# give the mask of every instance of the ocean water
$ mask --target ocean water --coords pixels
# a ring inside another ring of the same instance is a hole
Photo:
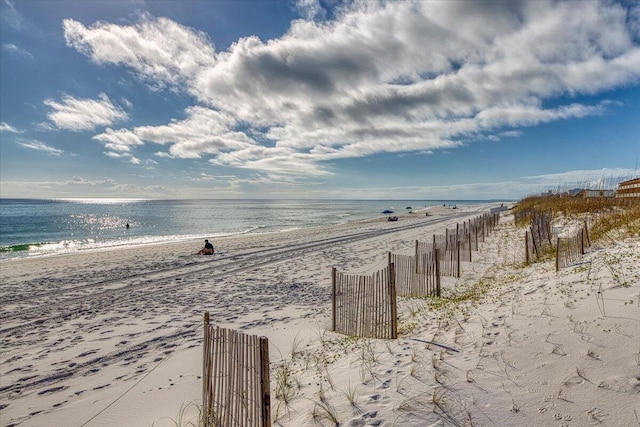
[[[53,199],[43,200],[21,199],[0,199],[0,261],[24,257],[46,256],[55,254],[181,241],[198,238],[211,238],[248,233],[269,233],[322,225],[336,224],[379,217],[383,211],[388,209],[405,213],[408,206],[417,209],[428,206],[473,203],[480,203],[485,201],[392,200],[153,200],[111,199]]]

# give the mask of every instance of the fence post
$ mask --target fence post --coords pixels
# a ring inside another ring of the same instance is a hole
[[[435,264],[436,284],[436,289],[437,297],[441,296],[440,272],[439,259],[439,251],[438,249],[434,247],[433,251],[435,260]]]
[[[415,243],[415,273],[417,274],[419,273],[418,260],[418,241],[416,238]]]
[[[332,331],[336,331],[336,268],[332,266]]]
[[[268,339],[265,337],[260,337],[259,340],[260,350],[261,372],[260,378],[262,401],[261,416],[262,414],[262,427],[270,427],[271,423],[270,392],[269,363],[269,358]]]
[[[580,232],[580,239],[581,255],[584,255],[585,253],[584,236],[584,228],[582,228]]]
[[[584,221],[584,231],[586,235],[587,241],[587,246],[589,247],[591,246],[590,241],[589,233],[586,218]]]
[[[559,271],[559,266],[560,248],[560,237],[557,238],[556,255],[556,272]]]
[[[478,230],[477,221],[474,225],[475,237],[475,250],[477,251],[479,250],[478,245]]]
[[[527,231],[525,231],[525,256],[526,264],[528,265],[530,261],[529,248],[529,232]]]
[[[459,278],[461,274],[461,270],[460,249],[460,243],[458,240],[456,245],[457,259],[457,267],[456,265],[457,270],[456,272],[457,274],[456,278],[457,277]]]
[[[391,324],[392,328],[391,333],[391,339],[397,339],[397,327],[398,323],[397,314],[397,309],[395,279],[395,266],[392,262],[389,265],[389,293],[391,313]]]
[[[469,246],[469,262],[472,262],[472,241],[470,231],[467,234]]]
[[[449,228],[445,229],[445,253],[448,249],[448,241],[449,241],[448,237],[449,233],[448,234],[448,229]],[[434,237],[435,239],[435,234]]]
[[[204,312],[204,331],[203,354],[203,387],[202,391],[203,407],[203,418],[205,427],[208,427],[210,418],[209,413],[211,410],[209,401],[210,397],[208,391],[208,387],[210,387],[211,382],[210,373],[211,375],[211,370],[209,366],[210,358],[210,343],[211,339],[209,326],[210,318],[209,312]]]

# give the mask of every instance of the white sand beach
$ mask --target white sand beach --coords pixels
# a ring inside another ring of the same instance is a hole
[[[510,212],[503,212],[497,229],[462,268],[462,278],[443,278],[443,299],[398,299],[399,336],[397,340],[356,339],[331,332],[331,268],[352,273],[370,273],[385,266],[387,253],[412,254],[415,240],[425,241],[462,221],[474,218],[496,204],[433,207],[400,216],[398,221],[374,220],[273,234],[249,235],[215,240],[215,256],[194,256],[202,241],[1,262],[0,313],[0,425],[5,426],[154,426],[196,425],[202,390],[202,362],[203,312],[208,311],[214,324],[269,338],[272,425],[291,426],[365,426],[640,426],[640,237],[597,242],[581,260],[556,273],[553,261],[524,265],[524,230],[515,228]]]

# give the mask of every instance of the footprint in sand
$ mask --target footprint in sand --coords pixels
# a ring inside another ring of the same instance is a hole
[[[587,411],[586,412],[588,419],[593,420],[599,423],[601,423],[607,418],[609,414],[606,412],[600,409],[594,407]]]
[[[68,388],[68,386],[57,386],[59,387],[55,387],[40,391],[39,393],[38,391],[38,395],[42,395],[54,393]]]
[[[94,374],[100,371],[100,369],[98,368],[93,368],[95,369],[90,369],[88,372],[83,375],[83,376],[87,376],[93,374]]]
[[[554,414],[553,418],[557,420],[571,421],[573,416],[559,413],[555,413],[557,414]]]
[[[348,424],[349,427],[372,426],[377,426],[381,425],[382,421],[383,420],[377,419],[378,415],[377,411],[371,411],[364,414],[357,418],[352,419]]]
[[[384,389],[389,388],[392,381],[392,379],[388,379],[383,382],[382,381],[381,387]]]
[[[640,393],[640,380],[637,378],[615,377],[604,380],[597,386],[609,390],[622,393],[629,393],[633,392]]]

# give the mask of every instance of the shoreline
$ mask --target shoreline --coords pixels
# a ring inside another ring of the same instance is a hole
[[[17,255],[0,259],[0,263],[11,262],[21,260],[80,255],[86,253],[103,252],[144,248],[148,247],[166,245],[191,243],[195,244],[206,238],[214,240],[225,240],[249,236],[277,235],[283,233],[291,233],[318,228],[347,226],[351,223],[361,223],[385,221],[385,217],[377,216],[369,218],[341,221],[329,224],[319,225],[312,225],[304,227],[296,227],[272,231],[260,232],[261,226],[256,226],[244,231],[235,233],[224,233],[192,236],[188,235],[162,236],[142,236],[137,239],[155,239],[148,242],[143,241],[132,244],[122,240],[111,240],[117,243],[102,247],[90,247],[74,250],[37,254],[29,254],[29,249],[17,251],[6,251],[5,253],[13,253]],[[21,244],[12,246],[35,246],[58,245],[62,242],[44,242],[36,244]],[[421,214],[434,207],[439,209],[439,206],[432,206],[414,210],[417,214]],[[401,213],[394,216],[411,218],[415,214]]]
[[[105,235],[90,233],[83,233],[81,228],[78,234],[71,231],[60,235],[59,230],[54,233],[48,233],[44,231],[36,238],[26,242],[24,238],[15,239],[11,242],[5,242],[0,248],[0,263],[18,258],[53,256],[60,254],[79,253],[87,251],[99,251],[117,249],[124,247],[139,247],[156,244],[165,244],[172,241],[187,241],[208,238],[215,239],[250,234],[276,233],[325,225],[338,226],[349,222],[375,220],[381,217],[379,213],[366,212],[361,207],[353,211],[345,211],[340,214],[338,210],[330,211],[335,217],[328,216],[322,219],[323,223],[318,223],[314,220],[305,222],[302,211],[298,211],[298,216],[293,216],[294,222],[301,222],[298,226],[286,220],[280,223],[272,218],[262,224],[256,217],[253,224],[230,224],[227,219],[222,220],[225,224],[218,230],[206,232],[197,228],[191,234],[177,233],[175,229],[166,229],[167,233],[153,234],[153,226],[149,224],[142,228],[138,228],[133,224],[131,230],[124,231],[125,219],[128,214],[124,212],[116,213],[110,212],[115,216],[108,219],[118,222],[123,228],[121,233],[116,232],[121,228],[110,228]],[[79,211],[78,215],[91,215],[92,209]],[[473,205],[474,201],[457,201]],[[343,206],[349,210],[355,206]],[[140,234],[147,230],[152,234]],[[29,230],[30,236],[35,230]],[[79,206],[88,205],[81,202]],[[424,210],[427,206],[418,208]],[[76,226],[82,226],[80,221]],[[440,205],[431,205],[435,207]]]

